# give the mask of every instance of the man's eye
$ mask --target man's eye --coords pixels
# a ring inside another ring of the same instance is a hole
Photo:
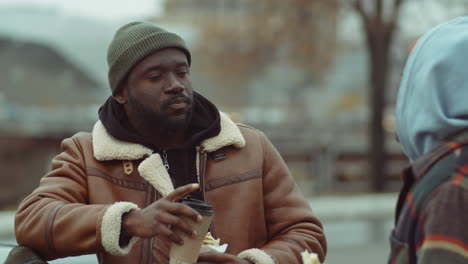
[[[161,77],[161,75],[150,75],[149,78],[151,80],[159,80]]]

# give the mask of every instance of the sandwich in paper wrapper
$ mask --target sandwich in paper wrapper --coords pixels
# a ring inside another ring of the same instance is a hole
[[[199,253],[203,253],[211,251],[215,251],[220,253],[224,253],[225,252],[228,245],[224,244],[220,246],[220,238],[216,239],[212,236],[210,232],[208,232],[204,238],[202,246]],[[306,250],[302,252],[301,251],[302,260],[303,264],[321,264],[319,260],[318,255],[315,253],[311,253]]]
[[[306,250],[301,253],[303,264],[320,264],[320,262],[316,253],[310,253]]]
[[[224,253],[226,250],[228,245],[226,244],[220,245],[220,238],[216,239],[212,236],[210,232],[208,232],[205,237],[203,241],[202,246],[200,250],[200,253],[205,253],[211,251],[215,251],[220,253]]]

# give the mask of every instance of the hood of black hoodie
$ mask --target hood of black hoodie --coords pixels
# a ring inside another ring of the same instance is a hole
[[[220,122],[220,115],[216,106],[207,99],[194,91],[193,102],[193,112],[191,121],[188,128],[188,135],[191,135],[186,141],[181,148],[186,148],[195,146],[204,140],[218,135],[221,129]],[[109,134],[118,140],[140,144],[154,150],[159,150],[159,147],[154,144],[151,138],[144,137],[135,129],[131,125],[122,105],[117,102],[111,95],[99,110],[99,118]]]

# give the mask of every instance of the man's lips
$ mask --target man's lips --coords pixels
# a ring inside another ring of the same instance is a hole
[[[175,110],[177,110],[185,108],[188,106],[188,101],[187,99],[182,97],[178,97],[170,102],[169,107]]]

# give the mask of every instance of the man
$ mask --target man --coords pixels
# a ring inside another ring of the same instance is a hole
[[[403,74],[396,107],[397,133],[401,145],[411,162],[411,167],[405,170],[403,177],[405,184],[400,194],[397,207],[396,224],[391,237],[392,250],[389,263],[437,264],[442,263],[468,263],[468,214],[466,210],[468,203],[468,105],[466,101],[468,97],[468,76],[466,71],[468,50],[468,17],[461,17],[435,28],[419,39],[410,54]]]
[[[32,248],[47,260],[74,255],[97,253],[100,263],[169,263],[168,251],[172,243],[182,243],[181,238],[174,231],[178,229],[190,235],[197,235],[180,217],[189,217],[198,222],[201,216],[197,212],[176,201],[187,195],[207,201],[214,207],[215,213],[210,230],[212,235],[228,246],[226,254],[208,253],[200,256],[199,261],[214,263],[300,263],[301,251],[317,252],[323,262],[326,244],[321,224],[314,216],[291,177],[281,157],[263,133],[253,128],[235,124],[204,97],[193,91],[190,79],[191,55],[184,42],[179,36],[149,23],[133,22],[119,29],[108,49],[109,81],[113,94],[102,107],[92,133],[80,133],[62,142],[62,153],[53,159],[51,172],[42,179],[38,188],[20,204],[16,217],[16,236],[19,244]]]

